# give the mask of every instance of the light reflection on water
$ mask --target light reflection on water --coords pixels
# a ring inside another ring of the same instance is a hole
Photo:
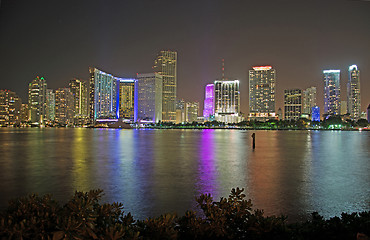
[[[181,215],[186,209],[196,208],[195,197],[202,193],[211,193],[217,201],[220,197],[227,197],[232,187],[243,187],[256,208],[264,209],[266,214],[288,214],[291,219],[303,219],[313,211],[318,211],[326,217],[337,215],[344,211],[348,212],[370,210],[370,132],[310,131],[256,131],[256,150],[251,149],[251,131],[225,130],[127,130],[105,129],[0,129],[0,190],[0,207],[4,208],[8,199],[34,192],[41,194],[52,193],[57,200],[66,201],[75,190],[84,191],[99,188],[104,189],[105,195],[103,201],[118,201],[124,204],[126,211],[132,212],[136,219],[159,215],[166,212],[176,212]]]

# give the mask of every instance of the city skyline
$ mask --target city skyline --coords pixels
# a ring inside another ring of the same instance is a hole
[[[345,1],[346,2],[316,1],[309,3],[283,1],[278,4],[271,1],[264,1],[260,3],[250,3],[220,1],[182,4],[165,1],[154,3],[147,1],[139,3],[125,3],[113,2],[109,5],[96,1],[88,5],[83,1],[77,3],[66,1],[54,5],[45,1],[38,1],[30,3],[26,1],[2,1],[0,9],[0,70],[2,74],[0,89],[6,89],[16,92],[22,99],[24,104],[27,100],[27,84],[37,76],[44,76],[50,89],[66,88],[69,80],[75,78],[89,80],[88,68],[93,66],[121,77],[135,77],[135,73],[150,72],[158,51],[169,49],[178,52],[177,77],[177,99],[185,99],[189,101],[198,101],[203,110],[204,86],[220,78],[222,74],[221,59],[225,58],[225,75],[240,80],[241,111],[248,114],[248,71],[252,66],[263,65],[272,65],[276,71],[276,110],[284,106],[284,89],[294,88],[305,89],[312,86],[317,87],[317,102],[323,112],[324,101],[322,71],[326,69],[339,69],[346,74],[349,65],[356,64],[361,71],[361,111],[365,111],[370,101],[370,95],[364,94],[370,90],[370,61],[368,53],[370,49],[370,31],[368,27],[370,6],[369,2]],[[156,17],[171,34],[161,34],[156,32],[154,17]],[[344,73],[341,77],[341,100],[346,100],[346,91],[347,77]],[[154,14],[160,10],[167,12],[163,16]],[[225,19],[218,19],[219,14],[225,12]],[[102,14],[95,19],[99,9]],[[181,8],[185,14],[175,10]]]

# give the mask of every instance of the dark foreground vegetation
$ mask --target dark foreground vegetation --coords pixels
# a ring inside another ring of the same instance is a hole
[[[301,223],[287,224],[285,216],[264,216],[262,210],[252,210],[252,204],[250,200],[246,200],[242,189],[233,189],[228,198],[222,198],[218,201],[214,201],[210,195],[204,194],[196,199],[201,210],[198,214],[189,210],[185,215],[180,217],[168,214],[155,218],[135,221],[130,213],[124,214],[123,207],[121,203],[105,204],[100,204],[99,200],[102,194],[102,190],[92,190],[86,193],[82,192],[76,192],[72,199],[62,206],[48,195],[42,196],[32,195],[11,201],[7,209],[0,214],[0,239],[134,239],[316,239],[368,239],[370,232],[370,212],[346,214],[326,220],[317,213],[313,213],[311,220]]]

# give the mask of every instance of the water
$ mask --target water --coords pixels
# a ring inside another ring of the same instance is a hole
[[[266,215],[288,214],[290,220],[305,220],[314,210],[327,217],[338,215],[342,212],[370,211],[370,132],[326,131],[256,131],[256,150],[251,149],[252,131],[236,130],[141,130],[97,129],[0,129],[0,207],[5,208],[9,199],[37,192],[41,194],[52,193],[57,200],[66,201],[76,190],[83,191],[100,188],[104,190],[103,202],[123,202],[126,212],[131,212],[137,220],[170,212],[177,212],[180,216],[188,209],[196,209],[195,197],[203,193],[210,193],[217,200],[221,197],[227,197],[232,187],[243,187],[256,208],[264,209]]]

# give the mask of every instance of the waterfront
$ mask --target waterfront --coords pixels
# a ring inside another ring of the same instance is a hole
[[[337,215],[344,211],[348,212],[370,210],[370,132],[314,131],[256,131],[234,130],[188,130],[170,129],[166,130],[72,129],[7,129],[0,129],[0,167],[1,171],[0,182],[0,207],[5,207],[8,199],[34,192],[41,194],[50,193],[58,200],[67,200],[75,190],[85,191],[98,188],[104,189],[105,195],[103,200],[109,202],[118,201],[123,203],[126,210],[130,212],[137,218],[159,215],[166,212],[176,212],[182,215],[186,209],[195,208],[194,197],[202,193],[211,193],[217,200],[222,196],[227,197],[232,187],[244,187],[248,198],[251,198],[256,208],[264,209],[266,214],[288,214],[291,219],[304,219],[314,210],[327,217]],[[251,147],[251,132],[256,132],[256,150]]]

